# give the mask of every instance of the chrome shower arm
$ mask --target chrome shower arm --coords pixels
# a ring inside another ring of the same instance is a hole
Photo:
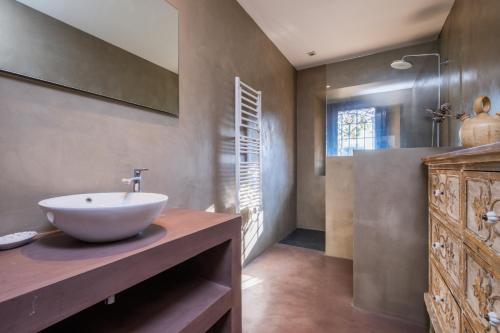
[[[424,53],[422,54],[413,54],[405,55],[400,59],[404,60],[409,57],[420,57],[431,56],[435,56],[437,57],[438,65],[438,101],[436,110],[438,110],[441,106],[441,57],[439,53]]]
[[[404,55],[401,59],[403,60],[408,57],[416,57],[433,56],[437,56],[440,60],[440,54],[438,53],[425,53],[421,54],[414,54]]]

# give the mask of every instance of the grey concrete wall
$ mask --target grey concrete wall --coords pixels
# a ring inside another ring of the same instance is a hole
[[[399,59],[403,56],[408,54],[425,53],[434,52],[437,47],[436,42],[429,42],[382,52],[329,64],[327,66],[327,80],[332,89],[356,86],[368,83],[387,82],[414,80],[421,70],[424,62],[417,59],[411,59],[414,66],[410,69],[402,71],[393,69],[389,66],[393,60]]]
[[[349,89],[355,94],[340,101],[350,100],[363,103],[368,106],[383,106],[400,105],[400,147],[431,147],[431,119],[423,106],[431,105],[431,107],[436,108],[437,88],[435,84],[437,76],[437,61],[433,58],[414,58],[410,59],[414,66],[408,70],[396,70],[390,67],[391,62],[405,55],[437,52],[438,48],[437,42],[429,42],[348,60],[327,65],[327,82],[331,87],[327,94],[329,103],[339,101],[331,97],[336,90],[343,89]],[[369,85],[381,87],[388,85],[394,86],[410,83],[414,86],[386,92],[363,95],[355,95],[358,86]],[[432,84],[426,89],[422,85]]]
[[[490,112],[492,115],[500,111],[500,64],[499,60],[500,48],[499,38],[500,34],[500,1],[496,0],[456,0],[452,9],[445,23],[440,36],[440,51],[444,59],[448,59],[449,63],[443,67],[443,101],[451,103],[454,110],[459,111],[472,112],[472,105],[475,98],[481,95],[486,95],[490,97],[493,106]],[[458,131],[461,124],[456,120],[451,120],[449,124],[450,129],[444,133],[449,137],[444,139],[451,145],[459,145]]]
[[[384,83],[397,81],[416,80],[426,61],[415,61],[415,67],[407,71],[398,71],[390,68],[391,61],[400,58],[405,54],[431,52],[436,50],[436,43],[431,42],[379,53],[299,71],[297,77],[297,226],[303,228],[325,230],[325,186],[331,186],[325,183],[325,125],[326,99],[332,100],[327,95],[326,84],[331,85],[330,90],[373,83]],[[405,89],[397,91],[362,96],[362,100],[366,102],[381,106],[400,106],[400,139],[402,147],[423,146],[430,146],[430,135],[422,137],[419,128],[430,129],[430,122],[423,111],[414,112],[412,89]]]
[[[353,157],[348,156],[327,157],[326,166],[326,176],[325,203],[326,214],[325,255],[349,259],[352,259],[353,239],[354,180],[353,167]]]
[[[310,69],[299,71],[297,77],[297,226],[301,228],[320,230],[325,230],[325,178],[324,174],[325,162],[325,129],[326,99],[325,93],[326,77],[326,69],[324,65]]]
[[[406,143],[402,147],[432,147],[432,119],[430,113],[425,110],[430,109],[436,110],[438,100],[437,59],[435,56],[422,58],[422,66],[411,91],[412,96],[411,109],[404,117],[405,124],[402,126],[405,130]],[[441,146],[445,145],[441,141]]]
[[[373,151],[357,151],[354,155],[354,224],[353,249],[354,305],[364,309],[399,317],[424,326],[427,319],[423,297],[428,285],[427,278],[428,211],[427,198],[427,170],[421,162],[422,157],[451,150],[453,148],[410,148]]]
[[[234,132],[234,76],[239,75],[245,82],[263,91],[263,173],[264,229],[250,255],[251,259],[271,244],[295,229],[296,180],[295,155],[296,117],[295,70],[235,0],[176,0],[171,2],[179,9],[180,33],[180,114],[178,119],[161,114],[73,93],[5,76],[0,78],[0,234],[29,229],[43,229],[48,227],[36,203],[43,198],[66,194],[99,191],[124,191],[130,188],[121,184],[120,178],[131,176],[132,167],[147,167],[151,169],[144,176],[143,190],[169,194],[168,207],[184,207],[232,212],[234,208],[235,189],[233,136]]]

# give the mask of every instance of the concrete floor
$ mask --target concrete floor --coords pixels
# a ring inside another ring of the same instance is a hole
[[[281,244],[276,244],[244,268],[243,275],[243,331],[247,333],[283,333],[356,332],[387,333],[397,332],[406,333],[425,333],[426,329],[396,319],[367,312],[352,307],[352,261],[324,256],[322,252]]]

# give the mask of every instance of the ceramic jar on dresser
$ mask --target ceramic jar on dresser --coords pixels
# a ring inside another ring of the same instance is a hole
[[[431,156],[424,159],[429,168],[429,289],[424,298],[433,328],[436,332],[464,333],[481,332],[496,333],[500,332],[500,143],[456,151],[449,153]]]

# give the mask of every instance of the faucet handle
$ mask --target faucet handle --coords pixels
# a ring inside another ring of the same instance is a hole
[[[141,174],[141,172],[150,170],[147,168],[134,168],[134,176],[140,176]]]

